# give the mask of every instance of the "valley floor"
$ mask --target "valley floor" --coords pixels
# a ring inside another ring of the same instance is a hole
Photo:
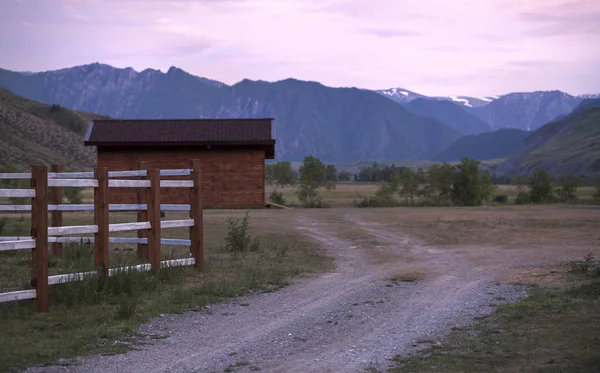
[[[74,364],[30,368],[28,372],[221,372],[354,372],[387,370],[398,365],[394,357],[425,349],[428,341],[436,340],[472,323],[479,317],[491,314],[499,304],[517,301],[527,295],[528,288],[522,284],[547,267],[568,261],[581,259],[590,252],[599,257],[600,249],[589,233],[600,228],[600,210],[543,206],[518,208],[430,208],[282,210],[268,212],[270,218],[277,214],[313,241],[319,243],[325,254],[334,258],[335,270],[295,278],[289,286],[275,292],[255,293],[181,314],[169,314],[153,319],[140,329],[143,343],[127,353],[109,356],[96,355],[75,359]],[[264,211],[251,212],[264,218]]]

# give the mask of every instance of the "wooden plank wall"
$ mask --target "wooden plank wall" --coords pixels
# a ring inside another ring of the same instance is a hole
[[[138,162],[144,162],[148,168],[169,169],[185,169],[190,167],[190,160],[199,159],[202,169],[203,205],[224,208],[244,208],[265,205],[265,168],[264,164],[265,156],[263,150],[185,150],[175,149],[171,150],[115,149],[98,147],[98,167],[107,167],[112,171],[130,170],[138,168]],[[189,191],[184,188],[162,188],[161,193],[161,203],[172,204],[189,204]],[[111,204],[118,204],[137,203],[137,196],[134,190],[123,188],[111,188],[109,198]],[[191,179],[187,177],[172,177],[163,179]]]

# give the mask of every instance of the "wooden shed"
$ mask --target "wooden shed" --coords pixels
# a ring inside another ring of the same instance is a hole
[[[190,160],[199,159],[202,169],[203,201],[204,205],[224,208],[245,208],[265,205],[265,159],[273,159],[275,143],[271,129],[273,118],[261,118],[257,119],[209,119],[147,120],[93,120],[90,124],[84,140],[85,145],[97,147],[97,166],[105,166],[114,171],[137,169],[141,161],[150,168],[169,169],[183,169],[190,168]],[[161,189],[161,203],[186,204],[189,197],[186,190],[182,188]],[[130,189],[111,189],[110,203],[136,203],[137,197],[136,192]]]

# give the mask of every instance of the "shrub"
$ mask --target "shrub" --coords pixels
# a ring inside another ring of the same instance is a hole
[[[71,187],[67,187],[65,188],[64,189],[64,195],[65,197],[70,203],[75,204],[79,204],[82,202],[83,196],[80,188]]]
[[[377,199],[374,197],[367,197],[359,195],[358,195],[356,200],[353,201],[353,204],[357,207],[361,208],[372,207],[379,207],[377,203]]]
[[[530,203],[531,201],[530,193],[527,191],[520,191],[517,196],[515,202],[517,205],[521,205]]]
[[[235,219],[230,217],[227,218],[228,228],[228,233],[225,239],[226,243],[225,247],[227,251],[236,253],[248,251],[256,251],[259,247],[259,243],[258,239],[252,240],[250,235],[248,233],[248,228],[249,224],[248,219],[248,213],[246,213],[244,217]]]
[[[498,203],[507,203],[508,201],[508,195],[504,194],[500,194],[502,195],[497,195],[494,197],[494,201]]]
[[[272,191],[269,196],[269,200],[277,204],[281,205],[285,205],[286,202],[283,196],[283,194],[282,192]]]

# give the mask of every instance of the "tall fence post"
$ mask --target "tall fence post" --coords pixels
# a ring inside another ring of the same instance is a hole
[[[155,271],[159,270],[160,266],[161,251],[160,250],[161,246],[160,207],[160,170],[156,169],[148,169],[147,172],[148,180],[150,180],[150,185],[147,203],[147,216],[150,223],[151,227],[148,233],[148,257],[151,264],[151,269]]]
[[[94,189],[94,224],[99,228],[95,234],[94,247],[94,254],[95,264],[97,268],[101,269],[103,277],[108,277],[109,269],[109,214],[108,191],[108,171],[107,167],[97,167],[94,171],[95,178],[98,182],[98,187]]]
[[[190,249],[191,253],[195,260],[194,266],[197,268],[202,268],[204,259],[203,240],[203,212],[201,167],[199,160],[193,160],[191,163],[191,178],[194,184],[192,188],[190,188],[190,196],[189,200],[190,206],[190,218],[194,220],[194,225],[189,228],[189,233],[191,244]]]
[[[51,227],[61,227],[63,224],[63,212],[55,209],[51,213]],[[62,196],[63,196],[61,187],[51,187],[51,194],[52,204],[57,205],[62,204]],[[51,243],[51,251],[53,256],[62,256],[62,243],[56,242]],[[63,168],[59,165],[51,165],[51,172],[60,173]]]
[[[48,186],[48,171],[46,166],[32,166],[32,172],[31,185],[35,190],[36,195],[32,199],[31,220],[32,224],[31,235],[36,241],[36,247],[32,250],[33,268],[32,284],[36,289],[35,309],[39,312],[43,312],[47,311],[49,304],[48,265],[48,198],[47,194]]]
[[[137,246],[137,253],[138,257],[145,260],[149,260],[148,253],[148,244],[138,243]],[[144,204],[148,199],[148,195],[149,189],[145,188],[137,188],[137,204]],[[138,210],[136,216],[137,214],[137,222],[144,222],[148,221],[148,217],[147,210]],[[145,230],[137,230],[137,237],[141,239],[144,238],[148,238],[148,232]],[[144,161],[138,161],[138,170],[148,170],[148,163]],[[144,178],[142,177],[139,179],[147,179],[148,175]]]

